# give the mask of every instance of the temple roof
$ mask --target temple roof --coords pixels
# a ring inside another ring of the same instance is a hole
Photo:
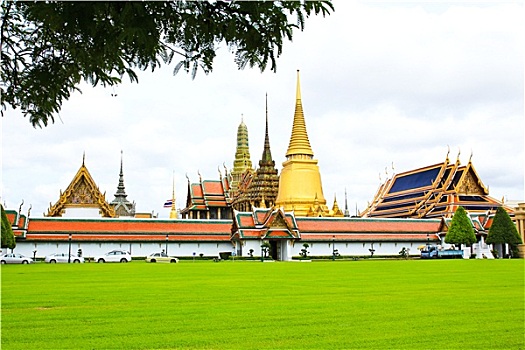
[[[467,165],[462,166],[458,159],[455,163],[449,162],[448,155],[444,162],[404,172],[399,174],[395,174],[380,185],[373,200],[361,215],[365,217],[408,217],[419,218],[442,217],[452,217],[458,206],[462,206],[467,210],[473,212],[484,212],[497,209],[502,203],[490,197],[488,189],[482,182],[470,159]]]
[[[228,193],[229,181],[221,176],[221,180],[204,180],[200,179],[200,182],[191,184],[188,177],[188,192],[186,206],[180,213],[186,213],[192,210],[208,210],[212,207],[216,207],[225,208],[229,206],[230,201]]]
[[[99,207],[101,216],[106,217],[115,217],[116,215],[115,210],[108,203],[105,199],[105,194],[102,194],[98,187],[91,176],[85,164],[85,157],[84,155],[82,164],[71,182],[64,192],[60,191],[60,195],[59,199],[54,205],[50,205],[48,212],[45,216],[54,217],[62,215],[67,207],[90,208]]]
[[[234,210],[234,219],[232,229],[232,240],[241,239],[299,239],[300,235],[297,226],[293,213],[286,213],[281,209],[255,209],[251,212],[241,212]]]

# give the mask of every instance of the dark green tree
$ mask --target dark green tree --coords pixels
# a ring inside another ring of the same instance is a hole
[[[488,234],[486,241],[487,244],[503,244],[507,243],[513,246],[523,243],[515,225],[505,209],[503,207],[499,207],[497,210],[490,228]]]
[[[112,86],[119,83],[126,74],[132,82],[137,81],[135,70],[155,69],[163,63],[169,65],[175,58],[174,75],[182,69],[195,76],[200,67],[206,74],[211,72],[216,51],[221,45],[233,52],[239,69],[257,67],[264,71],[269,65],[272,71],[276,71],[276,59],[281,55],[284,42],[292,39],[294,29],[304,30],[306,18],[312,15],[329,15],[334,8],[329,0],[312,1],[94,1],[90,2],[56,1],[1,1],[1,74],[2,114],[6,107],[19,108],[34,126],[47,126],[48,122],[54,122],[54,115],[60,111],[63,101],[68,99],[73,91],[79,91],[78,86],[81,81],[86,81],[94,85]]]
[[[456,211],[452,219],[451,224],[445,237],[445,243],[458,245],[463,244],[469,246],[477,241],[475,234],[474,229],[470,220],[467,215],[467,213],[464,208],[460,206]]]
[[[7,248],[14,249],[16,246],[15,238],[13,233],[11,224],[8,219],[5,211],[3,206],[1,205],[0,204],[1,210],[1,248]]]
[[[269,257],[271,246],[269,242],[265,241],[261,246],[262,251],[262,255],[261,258],[263,259]]]
[[[308,253],[309,244],[304,242],[303,247],[300,252],[300,255],[304,258],[306,258],[307,257],[309,252]]]

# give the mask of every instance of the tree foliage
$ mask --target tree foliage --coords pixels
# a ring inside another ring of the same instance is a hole
[[[126,74],[132,82],[138,81],[135,70],[157,69],[162,63],[170,65],[175,58],[174,75],[182,69],[194,77],[200,67],[206,74],[212,71],[213,60],[220,45],[226,46],[235,56],[235,61],[239,68],[258,67],[263,71],[269,66],[275,72],[277,58],[281,55],[284,41],[292,39],[294,29],[304,30],[305,19],[312,15],[329,15],[334,8],[329,0],[316,1],[194,1],[50,2],[2,1],[1,47],[2,115],[6,107],[19,108],[34,126],[47,126],[49,122],[54,122],[54,115],[60,111],[63,102],[69,98],[72,92],[78,91],[79,82],[86,81],[94,85],[112,86],[119,83]]]
[[[461,245],[459,244],[471,245],[477,241],[475,234],[474,229],[470,220],[467,215],[467,213],[464,208],[460,206],[456,211],[452,219],[451,224],[446,234],[445,239],[445,243],[454,244]]]
[[[496,212],[486,240],[486,244],[508,244],[515,245],[523,243],[515,225],[510,217],[506,211],[503,207],[499,207]]]
[[[1,248],[7,248],[14,249],[16,246],[15,238],[12,229],[11,224],[8,219],[5,211],[3,206],[1,205],[0,204],[1,210]]]

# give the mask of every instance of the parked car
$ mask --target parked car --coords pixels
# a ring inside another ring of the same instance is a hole
[[[147,255],[146,262],[149,262],[154,263],[159,262],[176,263],[180,260],[177,258],[172,256],[168,256],[166,253],[162,252],[158,253],[153,253],[148,256]]]
[[[73,263],[84,263],[84,258],[71,254],[71,256],[70,257],[68,253],[54,253],[56,254],[52,254],[45,257],[45,262],[50,263],[68,263],[69,261]]]
[[[33,263],[33,262],[32,258],[25,256],[21,254],[13,253],[7,253],[0,256],[0,263],[3,264],[26,264]]]
[[[111,262],[115,262],[126,263],[131,261],[132,259],[131,255],[129,252],[122,250],[113,250],[103,255],[95,256],[93,260],[99,263]]]

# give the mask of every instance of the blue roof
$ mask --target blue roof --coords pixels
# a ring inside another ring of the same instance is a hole
[[[437,167],[431,169],[400,177],[397,177],[394,183],[389,192],[389,193],[393,193],[398,192],[424,187],[431,186],[436,179],[442,167]]]

